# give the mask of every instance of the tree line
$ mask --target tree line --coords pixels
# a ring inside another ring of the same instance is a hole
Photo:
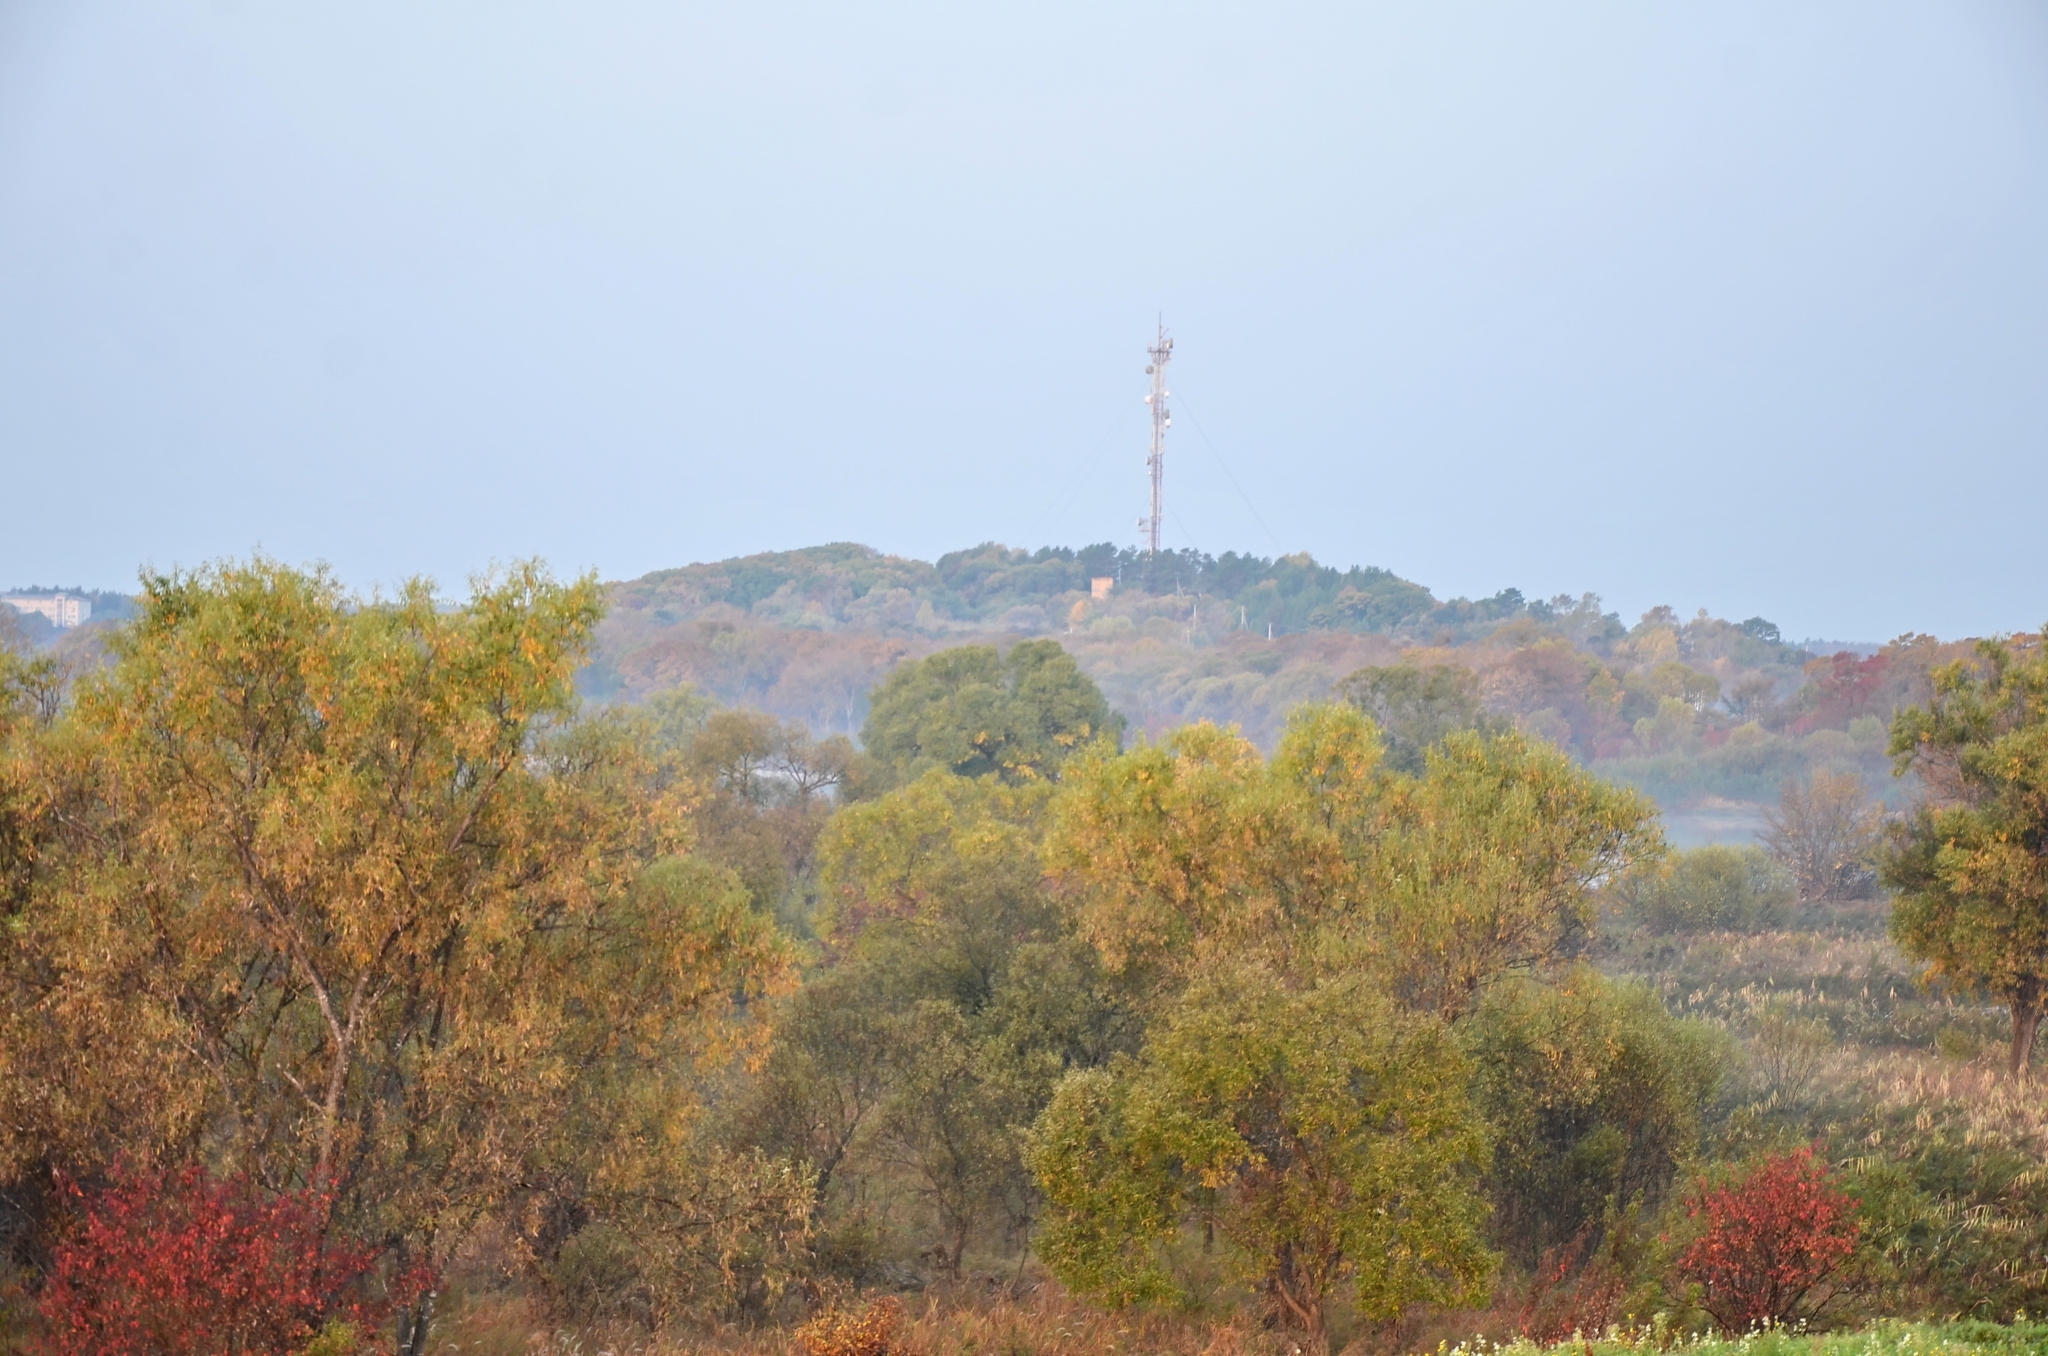
[[[572,686],[602,614],[598,585],[523,566],[485,579],[454,609],[417,581],[387,600],[352,597],[328,575],[262,560],[147,578],[135,619],[110,637],[105,664],[67,680],[46,657],[0,659],[0,1226],[25,1294],[75,1256],[83,1200],[194,1171],[262,1199],[304,1201],[322,1235],[368,1249],[350,1286],[379,1295],[400,1352],[426,1351],[441,1277],[479,1231],[494,1231],[532,1292],[563,1314],[649,1322],[776,1320],[840,1293],[1037,1260],[1100,1304],[1189,1303],[1235,1289],[1311,1347],[1326,1343],[1334,1312],[1390,1331],[1416,1309],[1478,1303],[1501,1274],[1629,1233],[1674,1192],[1726,1073],[1725,1037],[1582,963],[1604,893],[1658,870],[1668,855],[1652,803],[1593,776],[1554,745],[1414,680],[1364,676],[1337,700],[1298,706],[1269,755],[1233,730],[1200,723],[1136,741],[1058,642],[959,647],[898,665],[874,692],[859,744],[677,690],[637,707],[586,708]],[[2039,647],[2018,640],[1939,672],[1934,702],[1895,721],[1892,749],[1933,791],[1884,859],[1903,944],[2012,1007],[2015,1067],[2025,1068],[2048,972],[2039,916],[2044,733]]]

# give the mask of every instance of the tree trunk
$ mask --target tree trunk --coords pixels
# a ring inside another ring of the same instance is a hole
[[[2031,991],[2015,996],[2011,1005],[2013,1032],[2011,1052],[2011,1072],[2017,1079],[2026,1079],[2030,1065],[2031,1053],[2042,1017],[2042,1008],[2039,994]]]
[[[397,1356],[425,1356],[430,1322],[434,1305],[435,1293],[430,1291],[421,1296],[414,1304],[400,1313],[397,1330]]]
[[[1324,1356],[1328,1349],[1326,1322],[1321,1288],[1298,1259],[1293,1244],[1284,1244],[1269,1282],[1269,1286],[1282,1327],[1297,1329],[1301,1333],[1300,1348],[1305,1356]]]

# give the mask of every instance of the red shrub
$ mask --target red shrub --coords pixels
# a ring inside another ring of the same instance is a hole
[[[329,1318],[373,1324],[383,1313],[359,1297],[376,1255],[369,1249],[328,1240],[328,1201],[310,1190],[269,1197],[244,1178],[215,1179],[196,1165],[174,1174],[116,1168],[111,1186],[89,1198],[72,1186],[83,1213],[58,1248],[38,1306],[47,1327],[41,1350],[51,1356],[278,1356],[299,1348]]]
[[[1678,1259],[1681,1275],[1704,1286],[1704,1306],[1725,1332],[1744,1332],[1765,1321],[1786,1325],[1800,1317],[1802,1304],[1833,1276],[1854,1249],[1861,1225],[1853,1218],[1856,1202],[1831,1182],[1827,1166],[1816,1162],[1810,1149],[1768,1159],[1740,1180],[1716,1190],[1703,1189],[1687,1206],[1694,1219],[1705,1217],[1705,1231]]]
[[[1618,1228],[1606,1247],[1588,1259],[1597,1226],[1589,1222],[1570,1243],[1544,1251],[1532,1276],[1514,1322],[1520,1335],[1542,1346],[1558,1345],[1578,1334],[1599,1334],[1621,1316],[1620,1308],[1627,1290],[1627,1278],[1621,1254],[1625,1240],[1618,1236],[1626,1230]]]

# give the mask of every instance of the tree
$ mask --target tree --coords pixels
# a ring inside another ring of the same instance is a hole
[[[745,882],[757,908],[798,922],[807,914],[816,841],[841,794],[857,779],[860,756],[845,735],[815,741],[801,722],[783,722],[756,710],[724,710],[707,713],[674,748],[680,767],[702,797],[694,816],[696,852],[733,870]],[[675,703],[655,711],[657,746],[666,745],[677,723]]]
[[[1339,685],[1338,695],[1367,713],[1381,729],[1389,766],[1414,776],[1425,768],[1425,752],[1455,730],[1499,731],[1508,723],[1487,713],[1480,702],[1477,675],[1464,666],[1444,664],[1422,666],[1405,664],[1388,667],[1368,667],[1357,670]]]
[[[1444,1024],[1431,1016],[1400,1011],[1363,975],[1296,990],[1279,974],[1252,964],[1205,975],[1183,993],[1138,1059],[1068,1076],[1034,1132],[1031,1160],[1050,1203],[1040,1254],[1068,1286],[1115,1304],[1176,1293],[1165,1250],[1182,1230],[1207,1226],[1267,1298],[1277,1319],[1318,1351],[1326,1345],[1328,1301],[1347,1283],[1361,1315],[1386,1321],[1414,1304],[1471,1302],[1479,1297],[1494,1265],[1482,1239],[1485,1208],[1476,1188],[1487,1140],[1466,1096],[1467,1069]]]
[[[1073,902],[1081,930],[1113,969],[1184,977],[1217,956],[1266,955],[1285,968],[1375,967],[1406,1001],[1454,1020],[1469,1011],[1483,987],[1510,972],[1534,970],[1565,955],[1591,924],[1593,888],[1662,850],[1654,809],[1646,799],[1590,777],[1558,748],[1516,733],[1454,732],[1428,752],[1420,779],[1385,771],[1376,726],[1349,705],[1311,704],[1296,709],[1270,764],[1236,733],[1198,725],[1121,755],[1092,755],[1071,769],[1056,804],[1047,862]]]
[[[1766,1323],[1787,1327],[1812,1312],[1815,1295],[1838,1271],[1854,1250],[1861,1228],[1855,1217],[1856,1202],[1835,1184],[1825,1165],[1816,1162],[1810,1148],[1765,1159],[1737,1180],[1717,1188],[1702,1187],[1687,1209],[1705,1228],[1679,1258],[1679,1274],[1703,1286],[1704,1305],[1726,1333],[1744,1333]]]
[[[1872,800],[1855,774],[1817,769],[1804,784],[1789,780],[1782,789],[1779,809],[1766,812],[1766,830],[1760,835],[1768,851],[1791,875],[1802,900],[1839,901],[1854,898],[1873,882],[1875,858],[1882,840],[1883,809]]]
[[[1071,767],[1056,803],[1046,862],[1074,911],[1078,928],[1113,971],[1131,975],[1141,984],[1172,984],[1217,956],[1257,953],[1291,957],[1298,941],[1326,914],[1345,908],[1354,874],[1333,821],[1324,817],[1307,786],[1275,771],[1241,735],[1205,723],[1176,730],[1159,744],[1143,744],[1124,754],[1093,753]],[[1332,813],[1359,814],[1371,798],[1379,754],[1378,740],[1363,717],[1350,711],[1341,723],[1350,748],[1330,751],[1321,768]],[[1298,711],[1289,738],[1312,718]]]
[[[1097,1064],[1132,1044],[1125,1008],[1044,888],[1039,855],[1051,786],[931,771],[904,787],[840,810],[819,842],[824,899],[818,921],[831,964],[773,1013],[774,1044],[735,1121],[741,1141],[801,1159],[816,1171],[819,1203],[834,1230],[868,1187],[886,1183],[923,1207],[919,1223],[937,1229],[940,1265],[957,1273],[967,1247],[993,1222],[1020,1241],[1036,1210],[1036,1192],[1020,1154],[1022,1137],[1066,1069]]]
[[[1124,722],[1110,710],[1099,689],[1055,640],[1022,641],[1001,655],[994,646],[962,646],[899,665],[870,695],[870,712],[861,737],[866,750],[910,778],[935,767],[968,777],[995,775],[1013,783],[1053,777],[1066,757],[1100,739],[1118,740]]]
[[[1929,964],[1932,973],[1960,987],[1988,992],[2010,1009],[2012,1022],[2011,1069],[2025,1076],[2048,993],[2048,660],[2038,636],[1980,642],[1974,666],[1959,661],[1934,670],[1932,702],[1901,711],[1892,723],[1890,746],[1897,772],[1917,771],[1927,796],[1897,831],[1882,860],[1883,881],[1896,895],[1890,930],[1903,949]]]
[[[338,1217],[409,1266],[439,1261],[475,1220],[527,1183],[565,1172],[642,1189],[649,1174],[671,1169],[697,1104],[690,1080],[740,1040],[734,1003],[780,980],[785,950],[728,871],[679,856],[689,832],[680,788],[662,789],[623,720],[577,720],[570,683],[599,613],[595,580],[559,585],[533,565],[478,583],[466,607],[445,609],[422,580],[387,601],[349,598],[325,572],[304,573],[261,560],[147,579],[139,618],[111,641],[112,667],[85,678],[34,772],[58,826],[6,960],[10,1002],[0,1006],[0,1177],[51,1157],[89,1169],[122,1151],[196,1153],[281,1191],[307,1186],[337,1200]],[[400,1323],[406,1351],[425,1349],[425,1301]]]
[[[1670,1017],[1654,989],[1611,982],[1589,969],[1574,969],[1561,984],[1510,983],[1497,986],[1459,1031],[1460,1043],[1476,1071],[1477,1098],[1495,1138],[1488,1176],[1495,1239],[1526,1267],[1547,1253],[1576,1253],[1575,1263],[1594,1253],[1605,1223],[1636,1205],[1653,1212],[1664,1198],[1679,1166],[1696,1151],[1705,1115],[1723,1080],[1725,1055],[1718,1032],[1702,1023]]]
[[[1377,957],[1407,1001],[1455,1021],[1471,1011],[1488,985],[1510,974],[1534,972],[1572,955],[1590,933],[1596,889],[1665,851],[1655,807],[1646,797],[1595,778],[1554,745],[1512,731],[1490,737],[1459,731],[1430,753],[1424,778],[1396,783],[1389,794],[1384,827],[1363,858],[1366,911],[1354,935],[1367,954]]]

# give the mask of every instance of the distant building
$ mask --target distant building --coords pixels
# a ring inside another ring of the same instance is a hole
[[[48,596],[3,596],[0,600],[21,612],[39,614],[47,618],[58,628],[73,628],[90,619],[92,608],[89,600],[64,593],[59,593]]]
[[[1096,577],[1091,579],[1091,597],[1095,600],[1101,600],[1110,596],[1114,583],[1114,576],[1109,577]]]

